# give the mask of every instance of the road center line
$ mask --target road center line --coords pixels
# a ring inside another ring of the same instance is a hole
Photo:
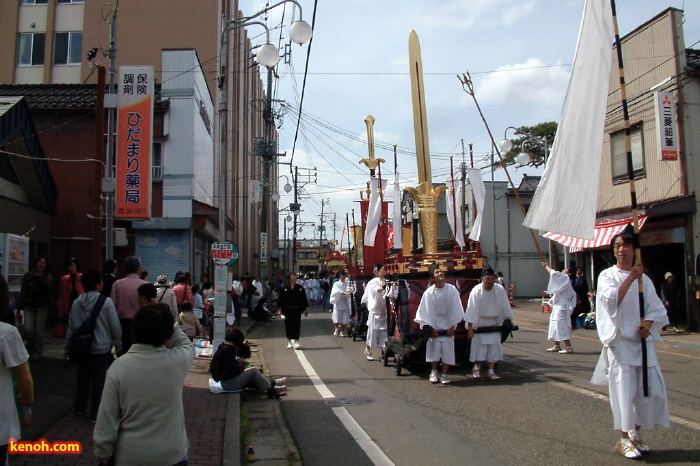
[[[378,466],[393,466],[394,464],[375,443],[350,414],[345,407],[336,407],[331,409],[352,437],[373,463]],[[295,353],[302,367],[322,398],[335,398],[335,396],[327,387],[306,357],[302,350],[297,350]]]

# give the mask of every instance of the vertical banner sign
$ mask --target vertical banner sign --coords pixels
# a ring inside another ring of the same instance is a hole
[[[154,66],[124,66],[119,69],[118,96],[118,120],[116,170],[116,218],[131,219],[149,219],[151,215],[151,162],[154,95]]]
[[[673,92],[658,91],[654,93],[655,113],[655,118],[657,130],[657,144],[659,160],[678,160],[678,143],[677,120],[673,95]]]
[[[260,248],[261,246],[260,255],[260,262],[264,264],[267,260],[267,233],[265,232],[261,232],[260,235]]]

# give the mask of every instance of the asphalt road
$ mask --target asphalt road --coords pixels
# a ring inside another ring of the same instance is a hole
[[[398,378],[391,367],[364,358],[362,342],[333,336],[329,313],[316,312],[302,321],[302,351],[287,350],[282,321],[275,321],[266,333],[263,347],[268,366],[272,374],[288,376],[288,395],[280,405],[305,466],[392,464],[398,465],[461,464],[554,465],[630,464],[611,450],[619,437],[613,429],[606,388],[588,383],[601,348],[594,331],[580,330],[574,333],[573,342],[576,352],[571,355],[547,354],[546,333],[541,329],[529,329],[523,326],[503,348],[507,359],[496,368],[502,379],[497,382],[477,381],[465,376],[471,372],[469,367],[454,367],[451,372],[452,386],[431,385],[427,380],[428,365],[420,361],[413,362]],[[645,458],[645,462],[671,464],[700,463],[700,352],[661,351],[659,357],[666,380],[672,415],[672,428],[644,431],[644,438],[656,450]]]

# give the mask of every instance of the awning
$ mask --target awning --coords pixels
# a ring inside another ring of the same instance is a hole
[[[578,252],[587,249],[608,246],[612,238],[623,230],[629,224],[634,220],[631,217],[622,219],[601,222],[595,225],[595,238],[592,240],[585,240],[555,233],[547,232],[541,236],[550,239],[570,248],[570,252]],[[638,216],[640,231],[646,220],[647,216]]]

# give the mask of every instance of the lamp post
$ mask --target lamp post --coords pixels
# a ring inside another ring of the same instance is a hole
[[[230,30],[239,27],[250,25],[262,25],[266,30],[266,43],[258,48],[256,56],[258,63],[268,68],[266,99],[263,117],[265,125],[263,157],[263,191],[260,239],[262,244],[260,275],[262,279],[267,276],[267,251],[269,247],[267,237],[269,210],[269,176],[272,157],[276,152],[276,147],[272,147],[274,139],[273,134],[275,130],[274,117],[272,110],[272,85],[273,69],[280,58],[278,49],[270,43],[268,27],[264,22],[252,20],[285,3],[292,3],[299,8],[299,20],[293,22],[289,30],[290,39],[295,43],[304,44],[310,40],[312,33],[311,27],[302,20],[302,7],[296,0],[282,0],[251,15],[230,20],[224,14],[221,42],[221,65],[219,69],[218,83],[220,95],[219,100],[220,135],[219,186],[220,209],[219,216],[219,239],[223,242],[226,236],[226,201],[226,180],[227,102],[228,98],[225,81],[228,56],[228,35]]]
[[[516,127],[508,126],[504,132],[504,137],[499,144],[501,149],[505,153],[510,152],[514,146],[512,141],[507,138],[507,130],[512,129],[515,131],[516,135],[520,134],[526,137],[520,141],[521,148],[521,152],[517,154],[516,159],[519,165],[522,166],[530,165],[535,167],[547,163],[548,153],[548,138],[545,136],[538,136],[526,133],[520,133]],[[532,158],[526,149],[527,145],[529,145],[537,147],[539,144],[543,144],[543,148],[544,158]]]

